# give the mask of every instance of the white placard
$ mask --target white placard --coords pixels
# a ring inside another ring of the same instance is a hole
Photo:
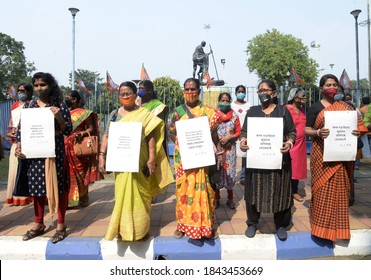
[[[179,145],[183,168],[186,170],[189,169],[196,168],[213,165],[215,164],[215,157],[208,119],[205,115],[202,117],[194,118],[186,120],[180,120],[175,123]]]
[[[327,162],[338,161],[354,161],[356,156],[357,150],[357,137],[351,134],[352,131],[357,128],[357,111],[324,111],[325,122],[324,127],[329,129],[330,133],[328,137],[324,140],[324,148],[323,161]]]
[[[142,122],[110,122],[108,142],[106,162],[106,171],[121,172],[139,172],[139,162],[140,150],[142,131]]]
[[[269,118],[259,117],[249,117],[247,125],[247,142],[249,149],[247,152],[247,157],[246,168],[273,169],[282,169],[282,154],[280,150],[283,145],[283,119],[270,117]]]
[[[22,153],[28,158],[46,158],[55,157],[55,139],[54,116],[49,107],[43,108],[32,108],[22,109],[21,114],[21,145]]]

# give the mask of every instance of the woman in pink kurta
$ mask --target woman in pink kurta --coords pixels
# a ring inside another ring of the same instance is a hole
[[[306,120],[306,116],[303,107],[306,102],[307,98],[304,89],[300,88],[292,88],[290,92],[288,99],[288,103],[286,106],[290,113],[294,122],[296,130],[296,139],[295,143],[293,147],[290,151],[290,155],[292,160],[292,194],[294,199],[302,203],[303,198],[298,192],[299,180],[305,180],[307,177],[307,164],[306,141],[305,132]]]

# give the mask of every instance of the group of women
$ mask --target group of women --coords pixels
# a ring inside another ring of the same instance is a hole
[[[30,197],[13,197],[12,192],[16,179],[17,170],[23,169],[27,175],[27,185],[30,195],[33,199],[35,219],[33,226],[22,238],[26,241],[43,234],[46,229],[44,222],[44,209],[47,200],[51,214],[57,212],[58,220],[56,231],[51,240],[54,244],[66,238],[65,214],[68,207],[87,206],[89,202],[88,186],[106,173],[106,156],[108,145],[109,129],[111,122],[140,122],[142,126],[139,161],[140,172],[115,172],[115,204],[105,238],[109,241],[119,236],[122,240],[133,241],[148,238],[150,223],[151,199],[174,181],[173,174],[166,153],[166,141],[167,135],[174,143],[174,160],[177,227],[174,235],[177,239],[186,236],[193,239],[218,237],[213,214],[220,204],[220,189],[226,187],[228,196],[227,206],[234,210],[237,206],[233,198],[236,173],[236,142],[240,139],[240,149],[245,152],[250,148],[247,139],[249,118],[281,118],[283,126],[282,152],[282,169],[243,168],[247,222],[246,237],[255,237],[261,213],[273,213],[278,238],[283,241],[287,239],[286,229],[291,223],[292,198],[302,202],[302,198],[297,192],[298,181],[306,178],[305,136],[313,137],[313,146],[310,159],[312,194],[310,209],[310,220],[313,235],[334,241],[341,239],[350,239],[348,204],[353,162],[323,162],[324,139],[329,136],[330,130],[324,126],[324,111],[353,110],[346,102],[335,101],[334,97],[338,90],[338,79],[332,75],[324,75],[319,82],[324,98],[311,106],[306,117],[303,109],[306,99],[305,91],[299,88],[291,90],[288,105],[276,105],[277,91],[275,84],[269,80],[262,80],[257,88],[261,105],[249,107],[242,125],[238,114],[232,108],[232,99],[229,93],[220,94],[218,111],[200,101],[200,80],[191,77],[185,81],[183,94],[185,103],[171,112],[168,132],[164,131],[168,107],[156,100],[153,85],[150,81],[142,81],[139,85],[139,91],[133,82],[124,82],[119,87],[119,96],[122,106],[112,112],[96,156],[80,157],[74,153],[74,143],[90,135],[99,135],[97,114],[83,108],[80,95],[75,90],[63,97],[56,81],[51,74],[39,72],[32,77],[33,85],[23,84],[18,87],[19,102],[13,106],[8,135],[12,140],[11,162],[9,172],[9,203],[24,205],[30,201]],[[207,117],[216,157],[216,165],[220,172],[218,180],[212,180],[211,168],[207,166],[189,169],[183,169],[176,122],[199,117]],[[38,108],[49,107],[54,117],[56,158],[27,158],[22,152],[20,116],[18,108]],[[351,133],[356,137],[367,131],[359,120],[359,127]]]

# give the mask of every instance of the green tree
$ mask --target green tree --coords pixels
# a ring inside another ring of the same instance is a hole
[[[11,85],[15,86],[20,83],[30,81],[31,72],[35,71],[36,69],[33,62],[27,62],[24,53],[24,47],[23,42],[17,41],[13,38],[5,34],[0,33],[0,90],[2,94],[0,94],[0,99],[4,99],[3,94],[6,94]]]
[[[269,79],[274,81],[277,86],[284,85],[287,78],[287,74],[290,70],[293,66],[299,76],[300,75],[306,86],[314,86],[318,74],[316,69],[318,65],[315,60],[309,57],[309,52],[308,47],[304,45],[300,39],[298,39],[291,35],[282,34],[275,29],[270,30],[249,40],[246,52],[248,57],[247,60],[247,66],[251,72],[257,74],[260,79]]]
[[[157,99],[161,101],[169,107],[170,112],[176,108],[178,106],[184,103],[184,101],[182,89],[178,80],[173,79],[168,76],[163,76],[165,77],[160,77],[155,79],[153,82],[155,90],[157,95]]]
[[[359,89],[362,90],[368,90],[369,88],[369,83],[367,78],[364,78],[359,80]],[[353,88],[356,89],[357,83],[357,81],[355,80],[351,80]]]

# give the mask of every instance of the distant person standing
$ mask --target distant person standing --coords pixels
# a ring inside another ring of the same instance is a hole
[[[299,180],[305,180],[307,177],[307,163],[306,142],[305,129],[306,121],[306,117],[303,106],[305,105],[307,98],[304,89],[300,88],[291,88],[288,99],[288,103],[286,106],[290,113],[294,122],[296,130],[296,139],[292,149],[290,149],[292,172],[291,182],[292,186],[292,194],[293,198],[299,202],[303,202],[303,198],[298,192]]]
[[[67,162],[69,166],[70,184],[70,188],[68,198],[68,207],[74,207],[78,206],[85,207],[89,206],[89,195],[88,193],[89,185],[99,180],[98,165],[98,155],[84,156],[77,156],[74,151],[74,143],[81,141],[86,137],[95,135],[99,136],[98,123],[98,118],[96,113],[90,110],[84,108],[84,102],[78,91],[73,90],[65,95],[65,102],[70,111],[73,130],[70,135],[66,137],[64,141],[65,145]]]
[[[139,96],[141,100],[141,107],[143,107],[147,109],[152,113],[164,121],[165,129],[166,130],[167,119],[169,112],[169,107],[164,104],[164,103],[157,99],[156,100],[156,96],[153,83],[149,80],[143,80],[139,82],[138,94],[138,98]],[[167,155],[167,142],[166,131],[164,131],[164,136],[165,134],[163,145],[164,149]]]
[[[241,85],[238,85],[235,89],[236,101],[231,104],[231,108],[238,114],[240,122],[240,123],[242,129],[244,122],[246,114],[252,105],[249,102],[245,101],[246,95],[246,90],[245,86]],[[246,158],[247,157],[242,157],[242,164],[240,173],[239,178],[241,184],[244,185],[245,181]]]
[[[13,206],[22,206],[27,204],[31,202],[32,198],[29,197],[13,196],[13,192],[15,184],[17,171],[18,167],[18,160],[15,155],[15,150],[17,146],[16,142],[16,138],[19,124],[20,120],[21,111],[25,103],[26,102],[31,100],[33,93],[33,88],[32,84],[28,83],[20,83],[17,88],[17,95],[18,101],[12,105],[10,118],[9,125],[7,131],[7,135],[11,140],[11,148],[9,156],[9,161],[8,180],[7,191],[6,204],[13,204]]]

